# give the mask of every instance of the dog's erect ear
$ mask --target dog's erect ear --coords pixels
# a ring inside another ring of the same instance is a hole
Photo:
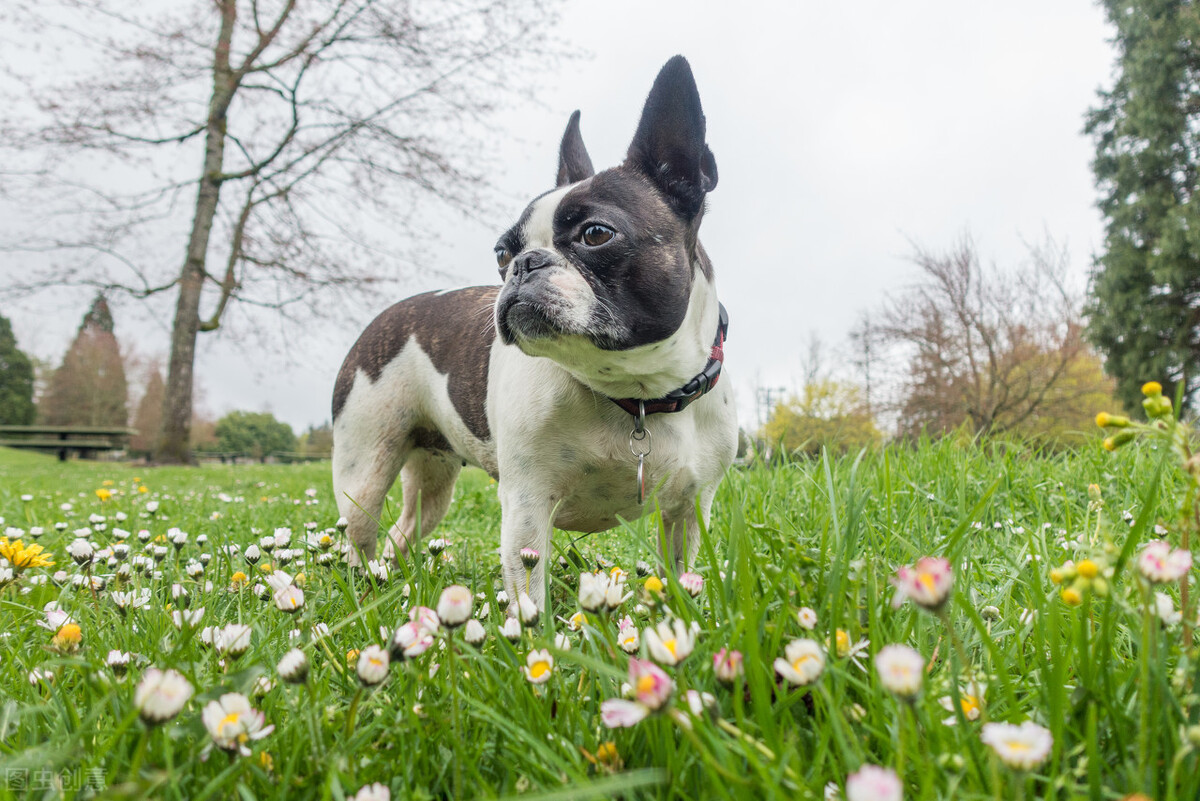
[[[666,63],[658,75],[646,101],[636,133],[627,153],[627,164],[639,170],[656,183],[678,211],[689,220],[702,211],[705,195],[717,185],[717,172],[714,157],[705,142],[706,124],[693,74],[687,60],[681,56],[675,56]]]
[[[572,113],[561,141],[556,186],[560,187],[583,180],[594,175],[594,168],[581,136],[579,127],[580,111],[576,110]]]

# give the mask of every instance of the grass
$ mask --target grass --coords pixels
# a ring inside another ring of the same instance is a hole
[[[13,540],[37,526],[56,567],[30,570],[0,593],[0,795],[188,799],[344,798],[377,781],[398,798],[820,798],[868,762],[898,770],[908,799],[1117,798],[1139,790],[1156,799],[1200,798],[1200,765],[1186,728],[1200,722],[1195,653],[1184,655],[1178,624],[1166,625],[1147,612],[1146,591],[1131,573],[1136,548],[1178,517],[1176,478],[1150,443],[1107,454],[1097,445],[1057,456],[943,443],[731,473],[721,488],[695,570],[706,578],[703,592],[694,600],[668,575],[664,597],[649,595],[633,569],[638,560],[656,564],[653,515],[601,536],[555,535],[549,612],[514,645],[500,636],[499,511],[494,484],[480,473],[465,473],[440,535],[451,543],[440,558],[423,555],[378,585],[338,564],[321,567],[304,541],[305,527],[332,528],[337,517],[326,465],[153,468],[53,460],[0,449],[0,512]],[[611,645],[617,618],[628,613],[643,630],[664,617],[669,613],[699,627],[694,653],[668,671],[678,687],[670,712],[612,731],[601,724],[601,703],[620,694],[628,657]],[[392,666],[386,683],[363,690],[346,652],[380,642],[418,605],[435,606],[442,588],[460,582],[486,598],[488,640],[476,649],[457,631],[416,659]],[[100,548],[115,542],[114,529],[188,532],[186,545],[168,548],[157,579],[135,575],[124,588],[150,590],[151,604],[122,616],[109,596],[118,583],[106,563],[93,569],[109,583],[97,594],[70,581],[78,571],[63,549],[93,513],[107,518],[91,538]],[[263,575],[225,546],[246,546],[285,526],[302,554],[286,567],[303,586],[307,604],[293,617],[258,599],[249,585]],[[245,693],[275,729],[245,757],[205,751],[211,740],[200,716],[205,704],[230,691]],[[634,596],[613,616],[590,615],[583,633],[567,629],[578,602],[560,557],[625,567]],[[951,559],[956,585],[942,617],[892,603],[894,570],[930,553]],[[1043,765],[1024,773],[1005,768],[979,737],[983,721],[1037,721],[1053,734],[1053,749]],[[169,723],[149,728],[138,719],[133,691],[149,666],[178,669],[196,689],[191,702]],[[254,630],[249,650],[235,660],[203,644],[197,629],[177,630],[171,619],[175,582],[190,589],[190,607],[205,609],[200,626],[244,622]],[[883,690],[871,658],[886,643],[908,643],[928,660],[923,690],[911,706]],[[772,666],[791,640],[805,636],[831,645],[825,672],[813,685],[795,688],[779,680]],[[1088,556],[1098,562],[1110,592],[1085,592],[1079,607],[1063,603],[1051,569]],[[51,647],[54,632],[38,625],[48,602],[56,602],[82,627],[82,647],[70,653]],[[293,644],[305,650],[313,669],[304,686],[278,682],[274,665]],[[711,659],[721,647],[743,652],[746,671],[731,688],[717,681]],[[529,650],[543,646],[556,656],[550,682],[532,686],[521,670]],[[122,681],[104,663],[111,648],[137,654]],[[696,716],[686,711],[685,690],[712,694],[714,705]],[[962,708],[973,687],[982,687],[979,721],[942,707]],[[203,552],[212,555],[202,576],[189,578],[185,566]],[[796,617],[801,606],[815,610],[817,627],[806,632]],[[839,657],[833,645],[839,628],[853,653]],[[236,571],[251,573],[248,585],[230,590]],[[30,682],[35,667],[53,674],[53,680]],[[1159,588],[1178,604],[1178,584]],[[555,647],[555,634],[565,634],[570,650]],[[331,627],[328,636],[313,637],[318,622]],[[61,568],[68,580],[42,579]],[[1104,501],[1088,498],[1094,482]]]

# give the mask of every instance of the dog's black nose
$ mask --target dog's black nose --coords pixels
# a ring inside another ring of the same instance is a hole
[[[553,261],[553,255],[545,250],[539,249],[522,253],[513,259],[511,268],[517,277],[551,265]]]

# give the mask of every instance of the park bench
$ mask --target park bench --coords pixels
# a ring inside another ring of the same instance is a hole
[[[66,461],[70,453],[86,456],[101,452],[125,449],[130,437],[137,433],[136,429],[124,427],[62,426],[30,426],[4,425],[0,428],[0,446],[14,448],[56,452],[60,461]]]

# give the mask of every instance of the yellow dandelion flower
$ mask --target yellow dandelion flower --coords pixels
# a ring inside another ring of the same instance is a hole
[[[28,568],[53,566],[55,564],[49,553],[41,546],[37,544],[24,545],[23,540],[10,541],[6,538],[0,536],[0,557],[6,558],[15,570],[23,570]]]
[[[115,482],[111,479],[107,479],[102,481],[102,486],[107,487],[114,486]]]
[[[141,493],[146,493],[149,491],[147,486],[141,483],[138,487],[138,492]]]
[[[346,652],[346,660],[347,664],[351,664],[355,663],[358,658],[360,654],[360,650],[352,648]]]
[[[651,575],[644,581],[644,587],[647,592],[656,593],[661,593],[664,588],[662,581],[656,576]]]
[[[234,573],[231,577],[231,585],[238,586],[247,582],[248,578],[246,574],[239,570]]]
[[[105,502],[111,499],[113,495],[111,491],[105,488],[99,488],[95,490],[95,494],[101,502]]]
[[[82,634],[81,627],[75,623],[67,623],[60,627],[53,639],[52,644],[58,651],[68,652],[76,650],[79,646],[82,640]]]
[[[615,741],[608,741],[600,744],[597,748],[596,756],[598,762],[610,764],[615,763],[620,759]]]
[[[1160,383],[1156,381],[1152,381],[1145,383],[1142,387],[1142,393],[1148,397],[1160,396],[1162,392],[1162,387]]]

